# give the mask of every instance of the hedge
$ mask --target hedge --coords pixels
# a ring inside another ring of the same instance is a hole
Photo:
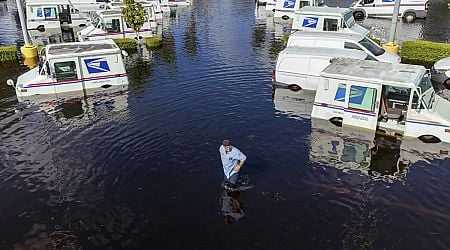
[[[137,49],[137,43],[135,39],[127,38],[117,38],[119,39],[114,39],[115,43],[117,44],[120,49],[130,52],[132,51],[136,51]]]
[[[158,48],[162,46],[163,40],[161,36],[156,36],[154,37],[146,37],[145,40],[145,45],[146,45],[148,49],[154,49]]]
[[[8,61],[17,60],[17,51],[16,46],[0,46],[0,61]]]
[[[402,63],[422,65],[429,69],[432,67],[435,62],[443,58],[450,57],[450,44],[446,43],[440,43],[428,41],[407,41],[402,43],[401,52],[401,57]]]

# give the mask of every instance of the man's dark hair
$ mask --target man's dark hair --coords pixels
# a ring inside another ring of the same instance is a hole
[[[230,145],[230,140],[227,139],[223,140],[223,141],[222,145],[225,146],[230,146],[231,144]]]

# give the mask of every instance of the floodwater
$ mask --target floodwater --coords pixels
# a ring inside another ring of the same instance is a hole
[[[416,140],[399,140],[336,127],[308,117],[303,99],[295,92],[284,89],[272,90],[271,71],[277,54],[282,48],[282,42],[277,34],[279,27],[259,11],[253,1],[217,0],[197,0],[188,8],[180,9],[164,22],[164,44],[161,50],[154,52],[143,51],[133,55],[126,61],[131,84],[127,91],[34,104],[19,103],[12,88],[3,83],[9,78],[15,79],[26,68],[21,65],[1,65],[0,74],[0,136],[0,249],[340,249],[447,249],[450,244],[450,161],[448,144],[423,144]],[[221,187],[223,174],[218,149],[223,138],[228,138],[247,155],[248,159],[241,173],[253,187],[240,193],[224,191]],[[1,44],[20,44],[15,14],[10,12],[12,2],[0,3]],[[421,32],[424,39],[442,40],[445,25],[436,25],[434,32]]]

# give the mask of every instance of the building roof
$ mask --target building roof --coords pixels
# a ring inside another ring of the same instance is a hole
[[[332,15],[343,15],[348,12],[351,11],[349,8],[329,7],[320,7],[310,6],[306,6],[296,11],[296,13],[306,14],[310,14],[325,15],[325,14]]]
[[[100,41],[78,42],[48,45],[46,46],[47,53],[46,53],[48,57],[63,57],[68,55],[79,54],[92,54],[92,52],[97,52],[101,51],[104,53],[108,53],[120,51],[120,50],[114,42],[113,40],[104,40]]]
[[[288,47],[281,51],[279,55],[284,54],[301,55],[318,56],[341,57],[361,59],[362,60],[366,59],[367,55],[365,52],[358,50],[336,48],[314,47]]]
[[[289,39],[292,37],[303,37],[308,38],[306,37],[315,38],[338,39],[343,39],[356,41],[360,41],[365,38],[365,36],[361,34],[352,32],[333,32],[313,31],[297,31],[291,34]]]
[[[363,81],[367,81],[371,83],[380,84],[401,85],[405,87],[410,87],[419,83],[426,71],[423,66],[404,64],[394,64],[374,61],[360,60],[344,58],[333,59],[331,64],[322,71],[321,76],[333,78]]]

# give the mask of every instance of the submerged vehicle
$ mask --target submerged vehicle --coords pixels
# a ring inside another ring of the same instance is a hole
[[[83,27],[89,24],[90,20],[88,17],[83,15],[80,11],[76,9],[72,3],[68,0],[27,0],[25,8],[26,12],[27,29],[29,30],[36,29],[42,31],[46,29],[65,28]]]
[[[350,126],[362,128],[368,130],[380,130],[389,135],[418,138],[422,141],[428,143],[450,142],[450,102],[436,94],[432,86],[429,75],[423,66],[385,63],[373,61],[365,61],[353,59],[339,58],[332,60],[331,64],[322,71],[314,102],[312,117],[328,120],[335,123],[340,123],[344,126]]]
[[[95,13],[92,18],[92,22],[89,26],[76,33],[79,41],[88,41],[109,39],[124,38],[136,38],[136,31],[133,29],[125,22],[124,17],[120,10],[108,10]],[[154,17],[154,11],[153,7],[149,7],[147,12],[149,17],[147,22],[143,26],[139,32],[139,37],[153,37],[153,29],[156,32],[157,23]]]
[[[79,42],[47,45],[43,51],[42,57],[38,67],[34,68],[18,77],[16,84],[11,79],[7,81],[7,84],[15,88],[16,94],[19,99],[26,96],[41,95],[52,95],[65,92],[78,91],[101,88],[107,89],[113,86],[124,86],[128,85],[128,78],[125,69],[122,56],[122,52],[112,40],[103,40],[105,41]]]

